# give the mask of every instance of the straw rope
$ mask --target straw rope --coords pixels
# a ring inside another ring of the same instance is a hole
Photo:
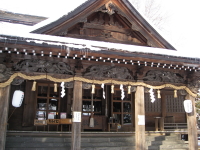
[[[192,96],[195,97],[198,95],[194,93],[187,87],[185,86],[177,86],[170,84],[165,84],[158,86],[154,86],[147,84],[143,82],[135,82],[125,81],[109,80],[94,80],[88,79],[81,77],[72,77],[65,79],[61,79],[55,78],[49,75],[42,75],[30,76],[20,73],[14,73],[6,82],[2,83],[0,83],[0,87],[5,87],[11,84],[11,83],[17,76],[27,80],[32,80],[47,79],[54,82],[58,83],[65,82],[70,82],[76,80],[88,83],[99,84],[103,84],[101,83],[108,84],[115,84],[119,85],[120,84],[124,85],[139,86],[143,86],[145,87],[159,90],[168,87],[177,90],[186,90],[187,93]]]

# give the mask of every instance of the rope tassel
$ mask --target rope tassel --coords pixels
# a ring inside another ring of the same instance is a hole
[[[128,86],[128,94],[131,94],[131,86]]]
[[[114,94],[114,85],[111,85],[111,93]]]
[[[33,82],[32,91],[36,91],[36,81]]]
[[[174,98],[177,98],[177,90],[174,90]]]
[[[161,98],[160,91],[161,90],[157,90],[157,95],[158,93],[157,97],[160,98]]]
[[[57,83],[54,83],[54,92],[57,92]]]
[[[91,93],[94,94],[95,94],[95,85],[93,83],[92,88],[92,89]]]

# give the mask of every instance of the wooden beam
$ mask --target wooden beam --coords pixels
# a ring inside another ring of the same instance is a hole
[[[0,136],[1,134],[0,139],[0,149],[3,150],[5,149],[6,136],[7,128],[7,120],[8,116],[9,104],[10,86],[6,86],[8,87],[0,88],[0,117],[1,115],[0,120]]]
[[[136,132],[135,136],[136,150],[144,150],[146,149],[145,140],[145,114],[144,97],[144,87],[140,86],[138,86],[135,94],[135,132]]]
[[[73,98],[73,102],[72,106],[73,114],[72,131],[72,141],[71,150],[80,150],[81,148],[81,120],[82,104],[82,82],[80,81],[74,81],[74,85]]]
[[[193,109],[192,113],[187,113],[187,123],[188,133],[189,149],[192,150],[197,150],[198,148],[197,132],[197,122],[196,113],[195,102],[195,98],[193,97],[188,94],[187,93],[186,98],[187,100],[191,100],[192,101]]]

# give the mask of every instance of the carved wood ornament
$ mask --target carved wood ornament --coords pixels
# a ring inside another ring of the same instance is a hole
[[[24,79],[19,79],[15,78],[12,82],[11,84],[14,85],[21,85],[24,81]]]
[[[152,81],[172,83],[184,83],[184,79],[180,74],[166,71],[154,70],[149,71],[147,72],[145,77],[142,79],[145,81]]]
[[[34,72],[51,73],[63,74],[67,74],[74,75],[74,73],[71,69],[69,65],[63,62],[57,62],[42,60],[22,60],[13,67],[15,71],[19,71]]]
[[[11,68],[7,68],[4,64],[0,64],[0,82],[2,82],[8,80],[13,73],[11,70]]]
[[[189,80],[188,86],[191,90],[191,91],[195,93],[199,93],[200,85],[200,78],[198,77],[193,78],[190,82]]]
[[[58,33],[57,34],[57,35],[62,36],[66,36],[79,38],[99,40],[114,42],[131,44],[138,45],[146,45],[147,47],[147,39],[139,32],[137,30],[128,20],[125,16],[112,2],[108,2],[93,13],[86,18],[81,23],[81,21],[70,27],[68,27]]]
[[[113,66],[99,65],[93,65],[95,66],[90,66],[84,74],[85,77],[89,77],[95,79],[109,78],[122,79],[128,79],[133,80],[133,77],[128,69],[124,67]]]

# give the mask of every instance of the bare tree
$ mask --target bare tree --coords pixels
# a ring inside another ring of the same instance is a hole
[[[163,5],[161,5],[162,0],[130,0],[130,1],[136,9],[140,12],[154,24],[158,29],[163,30],[164,30],[165,23],[168,21],[169,17],[168,13],[164,10],[166,9],[162,9]]]

